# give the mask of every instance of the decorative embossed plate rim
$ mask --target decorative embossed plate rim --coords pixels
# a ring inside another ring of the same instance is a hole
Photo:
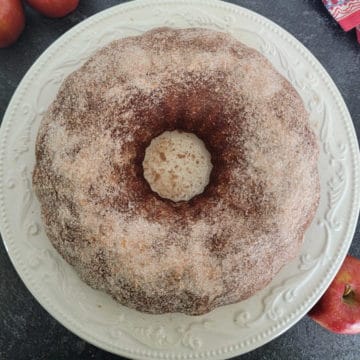
[[[53,44],[36,62],[22,80],[7,109],[0,132],[0,223],[4,242],[14,266],[30,291],[48,312],[70,330],[90,342],[109,351],[132,358],[147,359],[220,359],[240,354],[258,347],[276,337],[298,321],[319,298],[336,273],[350,245],[355,228],[359,207],[359,155],[356,137],[348,111],[335,85],[317,60],[294,38],[272,22],[244,8],[214,0],[138,0],[108,9],[88,19],[72,29]],[[313,127],[318,135],[321,151],[319,167],[321,176],[321,202],[315,219],[307,232],[302,252],[299,257],[283,269],[270,285],[250,299],[240,303],[222,307],[201,317],[190,317],[179,314],[155,315],[142,314],[117,304],[106,295],[91,289],[80,281],[70,266],[66,264],[52,247],[44,234],[40,220],[39,207],[31,188],[31,172],[34,162],[34,143],[41,116],[53,99],[61,82],[65,76],[78,67],[97,49],[113,39],[139,33],[156,26],[162,25],[181,27],[201,26],[229,32],[247,44],[260,50],[274,65],[297,88],[309,111]]]

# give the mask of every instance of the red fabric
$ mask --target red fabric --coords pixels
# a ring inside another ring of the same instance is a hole
[[[360,44],[360,0],[323,0],[324,5],[326,6],[328,10],[334,18],[339,24],[343,30],[348,31],[356,27],[357,39]]]
[[[342,30],[348,31],[360,24],[360,10],[357,11],[349,15],[341,20],[339,20],[339,25],[344,29]]]

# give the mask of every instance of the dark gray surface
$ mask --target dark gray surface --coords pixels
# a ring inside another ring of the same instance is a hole
[[[16,273],[0,241],[0,360],[35,359],[98,359],[107,360],[120,358],[96,348],[80,339],[68,331],[44,311],[28,291]],[[319,0],[282,0],[278,1],[258,0],[238,0],[233,2],[255,11],[273,20],[294,35],[313,52],[330,74],[339,88],[352,115],[358,136],[360,132],[360,47],[356,42],[354,33],[344,33],[331,18]],[[122,2],[113,0],[83,0],[76,12],[63,19],[53,20],[45,18],[27,8],[27,23],[24,33],[16,44],[8,49],[0,50],[0,118],[1,120],[11,97],[20,80],[39,55],[56,39],[77,23],[101,10]],[[335,335],[326,331],[305,317],[287,332],[275,340],[256,350],[240,358],[245,360],[256,359],[349,359],[359,360],[360,336]],[[358,228],[349,253],[360,258],[360,233]]]

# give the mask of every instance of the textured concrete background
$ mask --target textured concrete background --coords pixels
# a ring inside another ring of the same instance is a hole
[[[35,359],[57,360],[88,359],[114,360],[121,358],[100,350],[78,338],[63,327],[42,309],[22,283],[9,260],[4,247],[0,241],[0,360]],[[296,37],[313,52],[327,70],[339,88],[352,115],[358,135],[360,134],[360,48],[353,33],[344,33],[331,18],[319,0],[281,0],[277,1],[259,0],[237,0],[232,2],[253,10],[267,17],[286,29]],[[0,118],[1,120],[11,97],[20,80],[39,55],[57,38],[79,22],[101,10],[122,2],[114,0],[82,0],[76,12],[63,19],[53,20],[45,18],[28,9],[26,28],[19,41],[9,49],[0,50]],[[359,360],[360,336],[343,336],[330,333],[315,324],[306,316],[282,336],[256,350],[240,358],[244,360],[301,359],[336,359]],[[358,228],[350,252],[354,255],[360,257],[360,233]]]

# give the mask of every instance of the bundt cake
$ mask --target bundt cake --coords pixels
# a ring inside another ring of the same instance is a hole
[[[67,77],[41,123],[36,143],[36,163],[33,174],[33,185],[40,203],[46,233],[56,249],[90,286],[107,292],[123,305],[150,313],[182,312],[188,314],[202,314],[220,306],[246,299],[267,285],[285,264],[299,253],[306,229],[312,220],[319,201],[318,146],[301,98],[289,82],[277,72],[264,56],[225,33],[200,28],[182,29],[158,28],[137,36],[117,40],[98,51],[79,69]]]

